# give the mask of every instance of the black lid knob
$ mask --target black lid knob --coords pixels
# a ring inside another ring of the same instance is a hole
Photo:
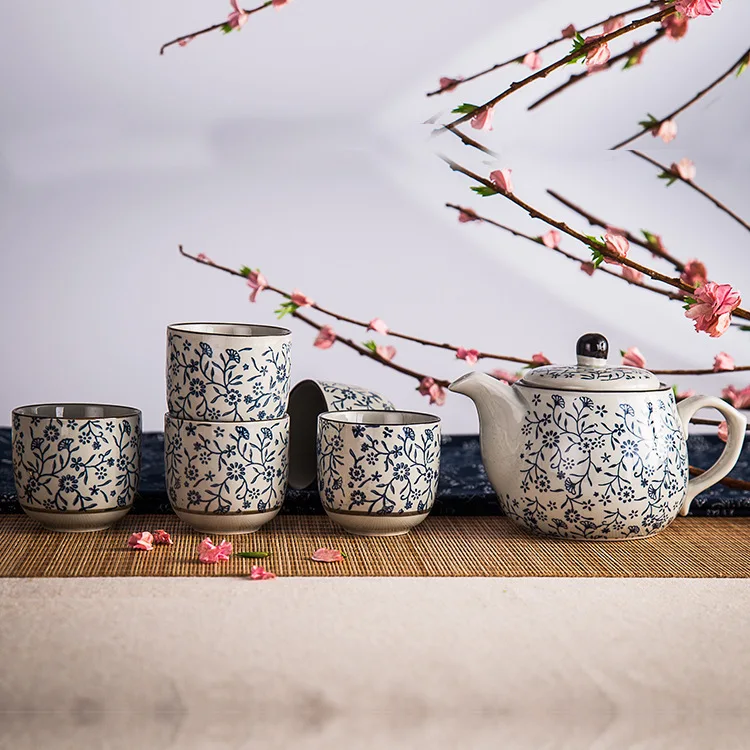
[[[603,335],[596,333],[589,333],[580,337],[577,342],[576,351],[578,356],[601,359],[607,360],[608,352],[609,347],[607,339]]]

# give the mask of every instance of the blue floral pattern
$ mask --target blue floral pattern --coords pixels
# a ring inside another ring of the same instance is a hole
[[[86,511],[125,508],[132,506],[139,479],[141,425],[139,416],[83,420],[22,416],[14,413],[12,438],[14,476],[19,502],[31,510],[61,511]]]
[[[168,336],[167,390],[169,412],[174,416],[186,419],[213,421],[241,421],[275,419],[285,414],[289,395],[291,346],[288,340],[246,337],[252,344],[243,348],[215,348],[206,341],[195,342],[197,334],[183,334],[169,329]]]
[[[611,382],[620,381],[653,381],[653,375],[646,371],[631,367],[609,367],[605,368],[574,366],[568,367],[552,366],[535,368],[532,372],[533,379],[545,379],[560,380],[579,379],[585,381]]]
[[[520,484],[514,493],[499,495],[505,513],[530,530],[575,539],[619,539],[652,535],[672,521],[681,507],[688,481],[688,463],[682,428],[671,394],[660,394],[625,403],[609,402],[618,405],[611,409],[585,395],[577,396],[554,394],[550,398],[535,392],[521,427]]]
[[[326,508],[335,512],[347,511],[369,514],[382,514],[429,513],[434,503],[438,487],[440,459],[440,425],[386,426],[345,423],[321,418],[317,438],[318,481],[321,500]]]
[[[377,393],[360,387],[325,381],[316,381],[323,392],[330,411],[341,411],[361,409],[376,410],[394,410],[394,405]]]
[[[288,417],[278,420],[242,424],[204,424],[184,421],[166,416],[165,421],[165,466],[167,492],[173,507],[194,512],[217,513],[257,513],[278,509],[283,503],[287,482],[289,425]]]

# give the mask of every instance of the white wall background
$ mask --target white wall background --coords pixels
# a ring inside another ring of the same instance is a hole
[[[271,282],[288,289],[298,287],[326,306],[366,319],[380,315],[394,328],[463,345],[527,356],[540,349],[557,361],[571,360],[576,337],[586,330],[602,330],[615,350],[638,344],[653,367],[710,366],[715,353],[726,349],[740,362],[750,362],[749,334],[733,331],[718,341],[694,333],[678,305],[604,277],[588,278],[571,263],[487,226],[459,225],[444,201],[465,202],[522,229],[540,234],[544,228],[501,199],[473,199],[466,179],[450,173],[435,154],[443,151],[486,174],[483,158],[446,136],[432,138],[424,119],[461,101],[482,102],[523,73],[518,67],[504,70],[441,98],[424,98],[440,76],[466,74],[553,37],[566,23],[586,24],[624,6],[611,0],[509,3],[433,0],[360,2],[297,0],[281,11],[256,14],[239,34],[208,36],[158,57],[160,43],[225,17],[224,3],[186,0],[59,4],[46,1],[5,7],[0,42],[3,81],[0,96],[0,307],[4,341],[0,383],[0,416],[22,403],[64,399],[126,403],[143,408],[146,429],[159,429],[164,408],[164,328],[177,319],[271,322],[278,299],[267,293],[251,308],[243,282],[178,258],[177,243],[229,265],[260,266]],[[747,233],[683,185],[666,190],[649,165],[606,148],[632,132],[646,111],[663,116],[728,66],[747,45],[750,3],[728,0],[718,15],[693,22],[687,37],[677,44],[666,40],[649,51],[641,68],[594,77],[531,114],[523,108],[553,84],[544,81],[504,101],[487,142],[512,169],[518,195],[583,229],[585,225],[543,192],[552,187],[620,226],[657,230],[675,255],[705,259],[713,278],[734,283],[750,299]],[[679,136],[669,147],[647,135],[637,144],[667,163],[688,155],[697,163],[699,182],[748,215],[749,75],[727,82],[679,119]],[[406,408],[428,408],[410,380],[338,346],[327,352],[312,349],[312,331],[295,321],[294,379],[314,376],[373,386]],[[442,352],[395,342],[400,362],[445,378],[460,375],[464,365]],[[472,405],[453,395],[441,411],[447,432],[473,431],[476,424]],[[680,386],[715,392],[741,375],[681,380]],[[363,340],[362,331],[338,328]]]

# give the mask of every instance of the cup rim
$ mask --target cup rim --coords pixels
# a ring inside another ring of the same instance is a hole
[[[426,426],[440,424],[442,420],[440,416],[428,413],[406,410],[379,410],[357,409],[358,410],[334,411],[327,411],[318,415],[318,420],[341,424],[360,425],[379,427]],[[350,415],[361,416],[361,421],[346,419]],[[400,416],[408,418],[404,421],[389,421]],[[376,420],[380,415],[380,421]]]
[[[247,323],[213,322],[182,322],[167,325],[167,330],[182,333],[198,334],[206,336],[217,336],[247,338],[272,337],[280,337],[291,336],[291,330],[284,327]],[[203,327],[211,327],[216,329],[227,328],[238,328],[247,329],[246,332],[228,332],[219,330],[209,331],[200,329]]]
[[[142,414],[141,410],[133,407],[119,405],[79,402],[47,402],[49,403],[32,404],[16,407],[12,411],[12,415],[25,418],[52,419],[79,421],[88,421],[122,419],[134,417],[141,418]],[[77,416],[50,414],[40,414],[30,410],[48,409],[56,411],[61,408],[65,410],[65,407],[92,408],[102,409],[104,413],[100,416]]]
[[[271,419],[259,420],[221,421],[196,420],[179,417],[174,415],[168,411],[164,413],[164,420],[165,424],[169,420],[175,423],[180,424],[208,425],[213,427],[220,426],[231,428],[233,426],[242,426],[246,427],[256,425],[261,426],[285,421],[288,422],[290,418],[288,413],[285,413],[279,417]]]

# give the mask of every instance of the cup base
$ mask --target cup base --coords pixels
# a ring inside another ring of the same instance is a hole
[[[219,534],[225,536],[254,533],[271,520],[279,513],[280,507],[266,512],[255,512],[234,514],[200,513],[182,510],[173,506],[174,512],[180,519],[198,532],[213,535]]]
[[[371,537],[385,537],[405,535],[413,528],[423,522],[428,517],[429,513],[384,515],[348,513],[340,513],[326,509],[327,514],[331,521],[348,533],[353,535]]]
[[[46,530],[65,533],[83,533],[101,531],[109,528],[124,517],[133,506],[93,512],[58,512],[35,510],[23,505],[22,509],[26,515],[43,526]]]

